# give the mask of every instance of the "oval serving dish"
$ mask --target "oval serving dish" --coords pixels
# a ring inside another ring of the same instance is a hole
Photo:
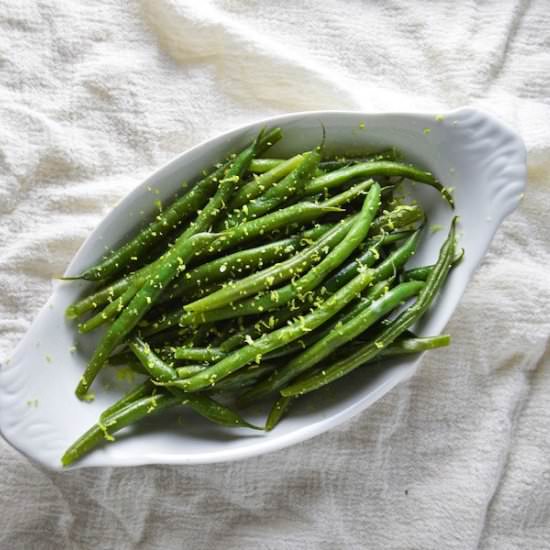
[[[520,137],[489,114],[467,107],[444,114],[370,114],[358,112],[305,112],[273,117],[224,133],[185,152],[148,177],[110,212],[77,252],[66,273],[76,273],[95,263],[105,250],[120,243],[135,230],[143,215],[153,214],[156,199],[168,200],[184,180],[193,180],[204,167],[216,163],[228,153],[245,145],[263,127],[281,127],[285,138],[269,152],[269,157],[301,151],[318,145],[322,125],[326,128],[328,153],[375,151],[392,145],[401,151],[405,159],[431,170],[445,186],[454,188],[456,212],[460,217],[460,246],[467,250],[464,260],[453,270],[439,298],[420,326],[418,333],[437,334],[444,329],[501,221],[517,207],[526,183],[526,152]],[[52,469],[61,470],[60,458],[65,450],[129,385],[108,368],[97,381],[96,398],[92,403],[79,402],[73,392],[97,340],[97,335],[80,335],[63,314],[67,306],[80,296],[88,282],[55,282],[54,291],[8,363],[0,368],[0,430],[5,439],[28,457]],[[280,449],[318,435],[361,412],[396,385],[413,375],[421,358],[416,356],[385,361],[382,366],[360,369],[329,387],[302,398],[287,419],[270,433],[218,427],[186,411],[161,415],[120,434],[115,444],[102,446],[73,467],[211,463],[245,458]],[[453,213],[436,193],[424,186],[411,186],[411,194],[418,197],[427,211],[430,225],[448,226]],[[426,232],[412,266],[433,262],[446,232]],[[265,410],[254,410],[246,416],[253,422],[265,416]]]

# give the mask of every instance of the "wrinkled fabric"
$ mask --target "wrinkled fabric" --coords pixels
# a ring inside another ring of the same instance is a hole
[[[550,13],[544,0],[508,2],[382,2],[297,0],[293,2],[149,0],[136,1],[0,1],[0,356],[7,359],[50,293],[52,276],[61,273],[81,243],[111,207],[156,167],[196,143],[247,121],[287,111],[325,109],[358,109],[370,111],[441,111],[465,105],[482,107],[498,115],[524,137],[528,150],[528,188],[519,210],[504,222],[447,329],[453,336],[453,348],[427,353],[417,374],[353,420],[317,438],[275,453],[234,463],[191,467],[154,466],[122,469],[81,470],[60,474],[43,471],[0,441],[0,547],[4,549],[97,548],[276,549],[550,549],[550,314]]]

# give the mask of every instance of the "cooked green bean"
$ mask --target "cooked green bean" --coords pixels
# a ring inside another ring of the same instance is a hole
[[[330,198],[325,200],[322,204],[335,207],[341,206],[352,201],[358,197],[365,194],[368,189],[376,182],[371,179],[369,179],[354,185],[348,189]]]
[[[285,177],[299,166],[303,159],[303,155],[299,154],[287,160],[276,161],[269,169],[264,171],[262,175],[255,178],[241,187],[235,194],[230,203],[230,211],[241,207],[245,204],[253,200],[262,194],[275,184]],[[260,159],[253,159],[248,170],[252,172],[259,172],[253,169],[253,165]],[[273,161],[274,159],[268,159]]]
[[[198,313],[185,313],[180,320],[180,325],[189,325],[213,322],[240,316],[254,315],[275,309],[284,304],[286,299],[292,296],[290,292],[292,288],[288,285],[281,289],[267,293],[258,295],[252,298],[241,301],[231,306],[226,306],[215,310]],[[417,231],[400,247],[377,266],[370,271],[374,282],[390,277],[399,268],[415,253],[420,237],[420,231]],[[363,268],[356,266],[354,273],[346,282],[352,279]]]
[[[155,276],[151,276],[140,289],[129,304],[112,323],[95,350],[77,387],[76,394],[79,398],[83,398],[110,354],[124,339],[133,329],[150,308],[166,286],[178,272],[185,270],[185,264],[197,250],[201,249],[215,238],[209,234],[198,234],[183,241],[178,240],[164,257]]]
[[[217,424],[229,427],[246,427],[254,429],[261,429],[247,422],[237,413],[228,407],[222,405],[206,395],[195,394],[191,395],[183,392],[176,387],[169,386],[167,389],[181,400],[182,405],[187,405],[200,415]],[[131,348],[146,369],[157,382],[164,383],[172,382],[178,379],[177,371],[165,363],[157,356],[152,351],[146,343],[136,338],[130,345]]]
[[[415,254],[421,234],[418,230],[396,251],[391,254],[376,268],[377,274],[374,280],[379,280],[389,277],[398,268],[404,265],[411,256]],[[376,249],[369,249],[352,262],[348,264],[328,280],[325,285],[328,290],[332,292],[356,276],[360,269],[371,266],[377,259],[378,253]]]
[[[231,277],[236,277],[270,265],[278,260],[283,260],[300,249],[300,238],[288,238],[282,240],[239,251],[203,264],[180,276],[172,285],[165,295],[167,299],[172,299],[189,293],[209,284],[226,280]]]
[[[259,291],[271,288],[305,271],[322,260],[323,255],[327,255],[332,247],[336,247],[346,236],[355,222],[355,218],[349,218],[333,228],[317,241],[299,253],[287,260],[276,264],[268,268],[232,283],[215,292],[184,306],[185,311],[195,313],[216,309],[240,299],[244,298]]]
[[[116,250],[97,265],[88,269],[76,278],[89,280],[104,280],[116,274],[150,248],[176,226],[180,223],[183,217],[193,214],[206,203],[211,194],[215,191],[219,180],[223,177],[224,171],[232,163],[229,161],[214,170],[211,174],[203,179],[187,193],[175,201],[172,205],[162,212],[144,229],[137,234],[133,239]],[[259,137],[259,142],[255,146],[255,150],[262,151],[282,137],[281,131],[277,128],[266,133]],[[246,148],[250,149],[254,144]],[[195,232],[203,231],[199,229]]]
[[[389,149],[361,157],[349,157],[343,156],[321,162],[320,167],[328,171],[344,168],[349,166],[361,163],[377,161],[395,161],[399,160],[400,154],[394,147]]]
[[[80,333],[87,333],[94,330],[114,317],[123,310],[125,306],[129,303],[138,291],[141,285],[141,284],[135,281],[124,293],[111,302],[101,311],[86,321],[78,325],[78,329]]]
[[[258,339],[251,342],[248,346],[238,349],[204,371],[182,382],[182,386],[188,391],[198,391],[214,385],[227,376],[255,360],[259,362],[262,356],[299,338],[316,328],[338,313],[342,309],[372,281],[372,272],[363,272],[317,307],[310,313],[285,327],[264,335]]]
[[[444,334],[443,335],[423,337],[405,338],[401,338],[396,340],[388,347],[381,351],[380,356],[386,357],[420,353],[429,350],[448,346],[451,341],[450,335]]]
[[[286,347],[277,349],[266,356],[266,359],[273,359],[290,355],[301,352],[334,330],[342,324],[352,320],[371,304],[373,300],[377,299],[384,295],[390,289],[392,278],[377,283],[368,288],[365,297],[360,297],[357,301],[353,302],[339,315],[334,318],[330,323],[326,323],[318,329],[307,335],[302,339],[293,342]]]
[[[275,402],[270,410],[265,426],[265,431],[269,431],[273,430],[276,426],[287,413],[289,408],[291,404],[295,399],[294,397],[279,396]]]
[[[393,210],[385,213],[383,215],[376,219],[371,228],[371,235],[374,235],[397,229],[403,228],[420,221],[424,221],[425,215],[422,209],[416,205],[400,205]]]
[[[249,170],[251,172],[262,174],[272,170],[279,166],[286,161],[286,159],[270,158],[257,158],[252,161],[250,165]],[[298,157],[301,155],[296,155],[296,157],[291,157],[294,158]]]
[[[260,179],[249,183],[242,196],[238,195],[230,205],[235,209],[229,215],[226,221],[228,228],[245,219],[253,219],[271,211],[293,195],[303,193],[305,182],[311,178],[319,163],[321,156],[320,149],[315,150],[304,154],[298,164],[281,180],[267,187]]]
[[[361,213],[353,221],[345,235],[342,235],[342,240],[326,256],[320,263],[311,269],[300,279],[296,283],[292,283],[283,288],[269,294],[278,307],[287,302],[296,294],[299,296],[312,290],[322,282],[326,275],[347,259],[365,238],[379,205],[380,197],[380,186],[374,182],[365,200]],[[224,289],[186,306],[185,311],[196,313],[219,308],[237,299],[241,299],[267,287],[254,284],[254,276],[246,278],[238,285]],[[292,276],[300,272],[294,269],[290,274]],[[272,281],[273,285],[281,281],[280,278]],[[322,239],[317,242],[323,244]],[[222,298],[216,299],[220,294]]]
[[[334,226],[330,224],[324,224],[313,228],[290,238],[284,239],[252,248],[241,250],[200,265],[177,278],[160,301],[161,302],[181,296],[192,296],[197,289],[204,289],[206,285],[233,277],[237,278],[257,269],[261,269],[279,260],[283,260],[294,253],[321,237]]]
[[[63,466],[68,466],[81,458],[101,443],[114,441],[113,433],[114,434],[123,428],[140,420],[152,414],[181,403],[182,399],[178,397],[171,396],[160,393],[147,397],[142,398],[129,404],[104,420],[99,422],[93,426],[74,443],[69,448],[64,454],[61,460]]]
[[[240,209],[230,213],[226,219],[225,225],[226,229],[246,220],[257,218],[273,210],[294,196],[299,196],[303,194],[306,182],[310,179],[317,167],[321,159],[321,148],[319,147],[312,151],[304,154],[302,159],[298,166],[278,183],[270,187],[264,192],[252,200],[243,205]]]
[[[262,139],[261,132],[256,141],[240,154],[236,158],[225,170],[216,192],[208,202],[206,206],[189,226],[178,238],[176,242],[181,242],[190,238],[195,234],[208,229],[217,218],[227,203],[232,190],[239,181],[242,173],[247,167]],[[142,269],[140,273],[128,278],[126,290],[114,301],[101,312],[87,322],[80,325],[80,332],[89,332],[114,316],[130,303],[148,277],[153,276],[155,271],[159,269],[169,252],[153,263]]]
[[[347,322],[342,324],[306,349],[282,368],[277,370],[268,380],[271,391],[277,390],[307,370],[316,365],[338,348],[357,337],[371,326],[378,320],[391,312],[405,301],[418,294],[424,286],[424,282],[415,281],[403,283],[390,290]]]
[[[177,309],[161,316],[161,317],[150,323],[148,323],[144,326],[139,328],[139,332],[141,336],[148,337],[152,336],[172,328],[173,327],[178,326],[182,315],[182,309],[178,307]]]
[[[256,383],[260,380],[264,378],[276,368],[277,363],[269,362],[263,362],[259,364],[253,364],[238,371],[233,373],[216,384],[215,391],[218,392],[239,392],[248,387]]]
[[[456,216],[452,222],[449,234],[440,251],[439,257],[415,303],[403,312],[378,335],[373,342],[368,343],[350,356],[337,362],[327,369],[304,380],[281,390],[281,394],[285,396],[301,395],[315,390],[347,374],[376,356],[387,347],[424,314],[437,294],[444,282],[451,266],[454,255]]]
[[[177,378],[187,378],[207,368],[207,365],[187,365],[176,368]]]
[[[174,358],[180,360],[201,361],[208,362],[217,361],[226,356],[226,353],[222,352],[220,349],[207,347],[208,348],[177,347],[173,351]]]
[[[357,164],[330,172],[313,180],[306,185],[306,195],[313,195],[326,190],[329,190],[357,177],[392,176],[400,176],[432,186],[440,192],[451,206],[454,208],[454,203],[452,197],[446,188],[434,177],[432,173],[421,170],[413,166],[391,161],[380,161],[378,162],[369,162]]]
[[[302,202],[288,207],[244,223],[219,234],[218,238],[208,247],[204,250],[205,254],[219,253],[239,244],[261,237],[276,229],[285,227],[292,223],[306,223],[317,219],[330,212],[343,212],[339,207],[322,203]]]
[[[414,268],[407,270],[402,273],[402,280],[418,280],[425,281],[435,266],[433,265],[429,265],[427,266],[422,266]],[[454,266],[459,263],[462,259],[464,255],[464,250],[460,249],[453,259],[452,265]]]
[[[306,307],[303,306],[297,310],[290,309],[271,312],[258,320],[244,326],[236,334],[232,335],[223,341],[220,345],[220,349],[225,352],[233,351],[244,344],[248,338],[257,337],[267,332],[270,332],[277,328],[279,328],[290,319],[304,314]]]
[[[101,413],[99,421],[104,422],[107,418],[111,416],[128,405],[144,397],[150,397],[155,387],[149,378],[143,382],[137,385],[128,392],[120,399]]]

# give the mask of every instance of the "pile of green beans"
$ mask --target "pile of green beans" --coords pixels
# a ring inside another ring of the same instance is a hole
[[[64,278],[93,281],[92,291],[67,308],[66,317],[77,322],[79,332],[104,331],[75,390],[78,398],[88,401],[95,378],[104,368],[130,367],[141,377],[139,383],[99,415],[99,420],[68,449],[61,460],[66,467],[105,442],[113,441],[115,432],[167,408],[186,407],[210,421],[226,427],[273,430],[299,397],[338,379],[357,368],[390,358],[450,345],[449,335],[417,336],[409,330],[431,306],[453,265],[460,261],[463,251],[456,249],[456,217],[434,264],[405,269],[420,244],[427,217],[420,204],[404,204],[396,190],[403,178],[428,185],[454,209],[451,193],[428,171],[403,161],[395,149],[349,157],[327,157],[323,139],[319,146],[284,159],[261,156],[282,137],[282,130],[262,130],[248,146],[216,164],[128,241],[79,275]],[[273,402],[264,427],[254,426],[242,416],[242,408],[266,398]]]

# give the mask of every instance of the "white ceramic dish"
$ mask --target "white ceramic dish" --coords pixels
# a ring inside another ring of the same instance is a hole
[[[153,174],[117,205],[83,244],[66,272],[76,274],[99,258],[105,249],[120,241],[135,228],[141,212],[152,213],[154,199],[169,197],[182,181],[193,178],[204,167],[212,164],[245,144],[264,126],[281,126],[285,138],[269,155],[302,151],[317,144],[320,137],[320,122],[326,127],[328,148],[342,151],[372,149],[395,145],[410,160],[430,169],[448,186],[455,188],[456,213],[460,215],[460,243],[466,250],[465,259],[452,273],[440,297],[420,328],[422,333],[437,334],[443,330],[501,221],[518,206],[525,185],[526,157],[523,141],[513,132],[487,113],[467,108],[443,114],[371,114],[351,112],[314,112],[290,114],[260,121],[226,133],[201,144],[182,154]],[[97,338],[77,336],[73,325],[64,318],[64,309],[81,294],[86,285],[79,283],[55,283],[53,294],[18,347],[9,363],[0,369],[0,429],[5,439],[27,456],[52,469],[61,469],[60,457],[65,450],[128,385],[106,373],[95,385],[96,399],[93,403],[79,402],[73,392]],[[418,365],[418,357],[392,361],[386,368],[359,369],[334,385],[304,398],[273,432],[265,434],[242,429],[230,430],[214,426],[186,411],[153,419],[119,436],[115,444],[104,445],[74,466],[124,466],[154,463],[181,464],[211,463],[244,458],[283,448],[322,433],[361,412],[400,382],[411,377]],[[443,224],[445,230],[435,234],[427,233],[413,264],[423,264],[434,260],[451,218],[451,211],[434,190],[417,184],[413,189],[428,211],[430,224]],[[151,190],[160,189],[160,195],[151,194]]]

